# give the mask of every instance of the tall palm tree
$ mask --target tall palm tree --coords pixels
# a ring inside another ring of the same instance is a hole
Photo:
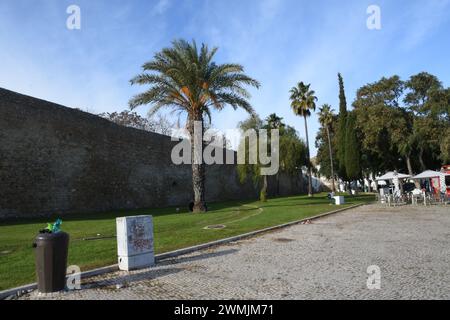
[[[332,191],[334,192],[336,191],[335,186],[335,179],[334,172],[333,159],[332,148],[331,144],[330,131],[329,129],[333,121],[333,110],[329,104],[325,104],[320,108],[319,109],[319,120],[321,124],[326,130],[328,141],[329,152],[332,183]]]
[[[131,110],[141,105],[152,104],[150,115],[162,108],[169,108],[175,112],[187,114],[187,127],[191,140],[192,157],[194,158],[194,123],[201,122],[201,140],[203,140],[204,119],[205,115],[211,122],[211,109],[222,110],[227,104],[235,109],[242,108],[251,114],[255,113],[248,100],[251,96],[244,86],[251,86],[259,88],[259,82],[246,75],[243,66],[236,64],[216,64],[213,60],[217,48],[210,49],[204,43],[199,50],[194,40],[191,44],[184,40],[174,40],[171,47],[165,48],[154,55],[153,59],[142,66],[144,72],[131,79],[131,84],[147,85],[151,86],[145,92],[138,94],[131,99],[129,103]],[[192,161],[192,180],[194,196],[193,212],[201,212],[206,211],[205,198],[205,169],[202,159],[198,161]],[[201,142],[200,146],[201,152],[195,153],[202,155],[203,147]]]
[[[311,116],[311,111],[315,111],[317,98],[314,91],[310,89],[310,84],[307,85],[300,81],[295,88],[294,86],[290,91],[291,95],[290,97],[292,110],[296,115],[304,117],[306,138],[307,149],[308,169],[309,174],[308,179],[308,195],[312,196],[313,193],[312,188],[312,170],[310,160],[309,142],[307,122],[307,117]]]

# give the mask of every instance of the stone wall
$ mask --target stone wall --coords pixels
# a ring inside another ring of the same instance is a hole
[[[172,146],[177,143],[166,136],[120,126],[94,115],[10,91],[0,88],[0,218],[11,217],[74,213],[87,213],[125,209],[146,208],[175,205],[186,205],[192,199],[191,172],[189,165],[173,165],[170,158]],[[243,185],[239,183],[235,165],[213,165],[206,168],[206,200],[210,202],[237,199],[252,199],[257,197],[258,193],[250,182]],[[285,195],[297,193],[304,189],[302,178],[291,178],[281,175],[278,189],[279,193]],[[274,185],[272,176],[270,185]]]

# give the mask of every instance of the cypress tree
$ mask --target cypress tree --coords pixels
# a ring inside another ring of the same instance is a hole
[[[356,124],[356,118],[354,112],[350,112],[347,116],[347,120],[345,140],[345,165],[347,178],[350,180],[355,180],[361,178],[360,153],[359,145],[355,129]]]
[[[337,144],[336,148],[338,164],[338,170],[339,176],[345,180],[347,180],[347,177],[345,165],[346,159],[345,155],[346,137],[347,112],[347,106],[344,88],[343,79],[340,73],[338,73],[339,89],[339,113],[337,133]]]

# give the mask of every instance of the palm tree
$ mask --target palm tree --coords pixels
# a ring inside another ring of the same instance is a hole
[[[332,191],[334,192],[336,191],[335,186],[335,179],[334,172],[333,159],[331,142],[330,133],[329,129],[333,121],[333,110],[329,104],[325,104],[320,108],[319,109],[319,120],[321,124],[326,130],[328,141],[329,151],[330,163],[332,182]]]
[[[131,99],[129,103],[131,110],[141,105],[152,104],[150,114],[153,114],[162,108],[169,108],[173,111],[187,115],[187,128],[190,134],[192,155],[197,160],[192,162],[192,178],[194,197],[193,212],[201,212],[206,211],[204,194],[205,170],[202,158],[197,161],[198,153],[202,156],[203,152],[194,152],[194,141],[200,141],[198,137],[194,140],[194,124],[200,122],[201,126],[200,151],[203,150],[204,115],[211,121],[211,109],[222,110],[227,104],[236,109],[241,108],[253,115],[254,111],[248,100],[251,96],[244,86],[252,86],[259,89],[260,83],[246,75],[243,66],[236,64],[217,64],[212,61],[218,48],[209,49],[204,43],[199,50],[194,40],[191,44],[184,40],[175,40],[171,47],[165,48],[154,55],[153,59],[142,66],[144,72],[131,79],[131,84],[147,85],[151,86],[145,92],[138,94]]]
[[[310,84],[307,85],[300,81],[295,88],[294,86],[290,91],[291,95],[290,97],[292,110],[296,115],[304,117],[307,149],[308,169],[309,173],[308,180],[308,195],[312,197],[312,172],[310,160],[309,141],[308,134],[307,121],[307,117],[311,116],[311,111],[315,111],[317,98],[314,91],[310,89]]]
[[[268,129],[279,129],[283,127],[284,127],[284,123],[282,122],[283,118],[278,116],[276,113],[272,113],[266,118],[267,126]]]

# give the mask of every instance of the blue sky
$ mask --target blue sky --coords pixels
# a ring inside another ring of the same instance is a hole
[[[252,104],[263,118],[275,111],[304,136],[303,120],[293,115],[289,105],[289,89],[299,81],[309,82],[318,95],[319,104],[328,103],[338,110],[337,71],[343,74],[349,108],[357,88],[382,77],[397,74],[404,79],[415,73],[427,71],[439,77],[446,86],[450,86],[450,0],[330,1],[276,0],[152,0],[145,1],[57,0],[1,0],[0,5],[0,87],[16,91],[73,107],[77,107],[97,113],[125,110],[130,97],[145,88],[129,86],[129,80],[140,71],[140,65],[152,58],[153,54],[176,38],[195,39],[198,43],[205,42],[212,46],[218,46],[217,62],[233,62],[243,64],[247,73],[262,83],[261,90],[252,90]],[[234,128],[238,122],[246,117],[245,113],[229,108],[214,115],[213,125],[220,129]],[[370,30],[366,28],[367,8],[371,3],[381,7],[381,30]],[[66,29],[67,7],[72,4],[78,5],[81,10],[81,30]],[[312,155],[316,153],[313,142],[319,125],[315,114],[310,120],[310,135]],[[147,109],[141,106],[137,111],[144,115]]]

